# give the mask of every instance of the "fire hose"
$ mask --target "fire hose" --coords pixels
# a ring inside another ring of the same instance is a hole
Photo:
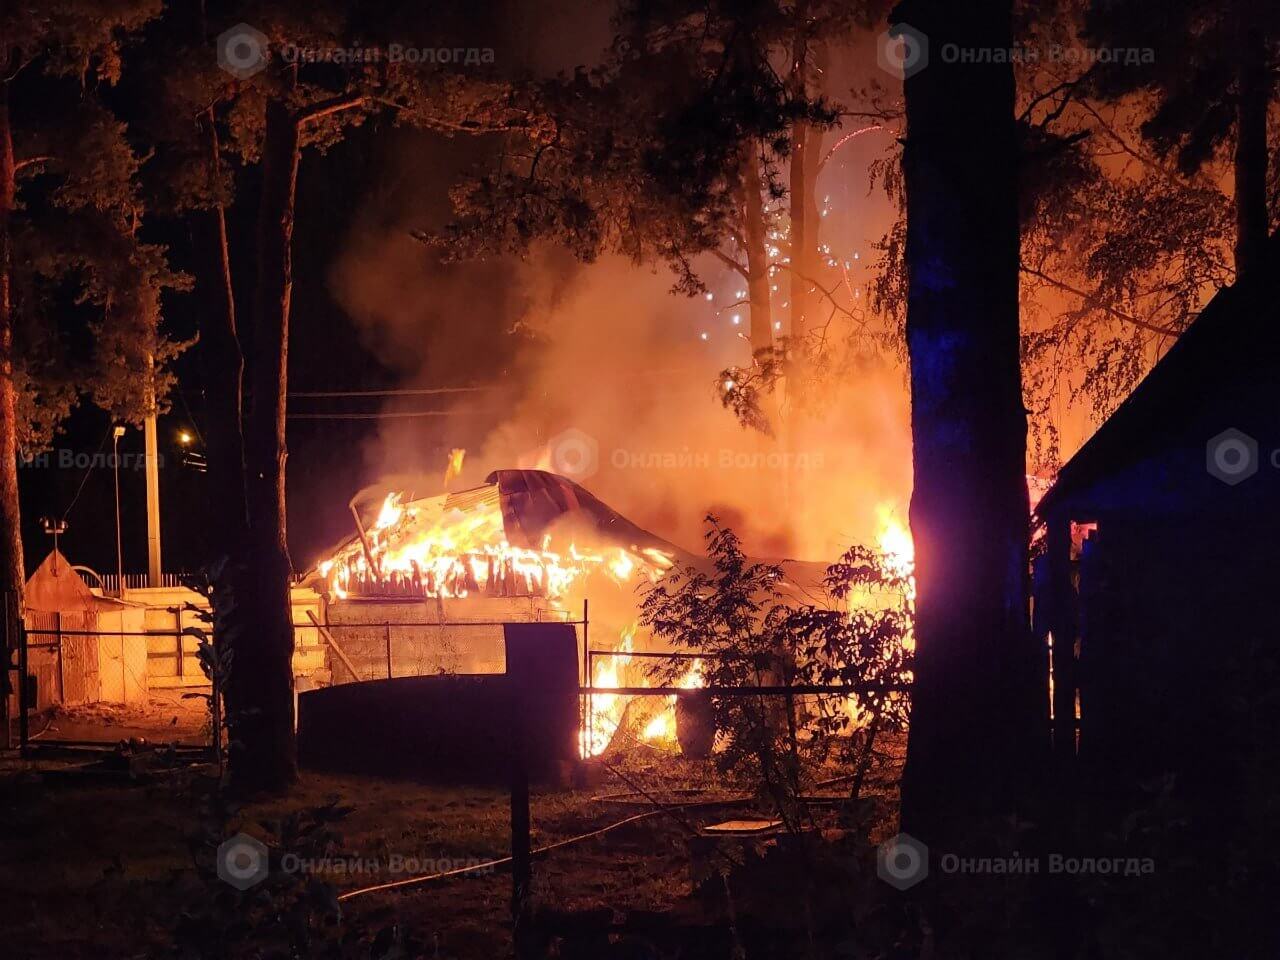
[[[684,829],[691,829],[684,818],[675,816],[676,812],[695,807],[721,805],[744,802],[755,798],[748,795],[742,795],[723,799],[694,801],[676,805],[664,805],[652,798],[647,798],[655,805],[655,809],[634,815],[592,831],[533,849],[530,853],[530,857],[538,857],[562,848],[600,836],[626,825],[662,815],[671,815]],[[452,877],[496,868],[511,863],[513,858],[508,856],[445,871],[411,877],[347,891],[337,897],[339,903],[365,894],[417,886]],[[611,766],[605,768],[620,776]]]

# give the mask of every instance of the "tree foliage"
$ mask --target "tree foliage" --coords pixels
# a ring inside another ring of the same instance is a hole
[[[28,451],[46,444],[78,398],[87,397],[118,420],[136,423],[153,407],[163,412],[173,380],[168,364],[185,346],[171,341],[162,333],[161,297],[166,290],[184,290],[189,280],[169,268],[165,249],[141,236],[146,205],[139,188],[141,158],[129,139],[127,127],[107,106],[98,90],[119,80],[126,38],[159,13],[160,1],[117,4],[69,1],[44,5],[38,15],[18,18],[1,27],[11,74],[6,83],[12,120],[7,134],[14,144],[16,203],[7,225],[12,246],[10,281],[16,381],[19,387],[19,441]],[[88,324],[88,347],[71,341],[78,322]]]
[[[672,647],[702,656],[702,675],[708,687],[794,686],[840,686],[849,688],[849,695],[712,696],[714,716],[724,744],[716,759],[721,768],[750,776],[774,802],[793,828],[800,824],[798,797],[817,767],[837,752],[865,774],[878,733],[903,727],[908,706],[903,689],[911,677],[911,571],[865,546],[853,546],[825,572],[825,598],[815,603],[802,600],[781,564],[757,562],[746,557],[736,534],[709,515],[706,543],[711,569],[693,566],[674,569],[646,591],[639,622]],[[688,670],[688,660],[674,657],[659,670],[660,679],[673,683]]]

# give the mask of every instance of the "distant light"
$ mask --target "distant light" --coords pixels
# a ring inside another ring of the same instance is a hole
[[[185,446],[190,444],[193,439],[192,435],[187,431],[184,430],[179,432],[178,437],[179,443]]]
[[[732,391],[735,386],[735,382],[731,379],[726,379],[723,384],[725,391]]]
[[[731,319],[733,324],[737,325],[741,323],[741,318],[739,314],[734,314]]]
[[[710,338],[707,332],[703,332],[699,335],[701,340],[706,341]]]
[[[774,326],[774,328],[780,330],[781,328],[781,322],[779,321],[775,321]]]
[[[712,301],[714,298],[714,294],[709,291],[705,293],[705,299],[708,301]]]

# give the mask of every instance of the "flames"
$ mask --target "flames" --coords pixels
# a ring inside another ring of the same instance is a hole
[[[860,606],[901,602],[912,610],[916,597],[914,541],[908,527],[898,519],[896,507],[886,503],[878,505],[876,545],[883,574],[904,583],[901,599],[875,595],[867,590],[857,590],[849,597],[850,609]],[[631,697],[610,693],[595,693],[590,699],[590,718],[581,735],[581,752],[584,757],[596,756],[607,748],[621,724]],[[627,676],[633,671],[637,624],[633,623],[622,631],[618,648],[611,655],[594,658],[592,685],[597,691],[632,686],[650,686],[647,676]],[[670,743],[676,739],[675,696],[664,697],[663,706],[645,725],[639,734],[642,740],[657,743]],[[687,671],[672,685],[684,689],[701,688],[706,684],[702,659],[693,659]],[[853,723],[860,722],[856,698],[849,698],[843,706]],[[908,650],[914,649],[914,638],[910,634],[902,641]]]
[[[627,699],[619,694],[594,694],[588,698],[589,717],[587,723],[580,733],[580,754],[585,757],[595,756],[606,749],[617,730],[625,710]],[[594,658],[591,685],[596,688],[615,689],[622,686],[621,676],[632,660],[633,644],[638,624],[634,622],[622,631],[618,649],[612,655]]]
[[[507,538],[497,490],[456,500],[443,497],[414,500],[399,492],[387,494],[367,531],[316,568],[332,596],[342,600],[352,595],[457,598],[476,596],[524,596],[544,598],[554,606],[575,583],[597,572],[620,586],[633,584],[643,577],[656,582],[672,565],[673,557],[653,548],[585,547],[571,541],[559,548],[548,535],[536,549],[512,545]],[[885,573],[906,583],[903,599],[909,607],[915,602],[914,546],[911,534],[889,505],[879,506],[877,544]],[[615,651],[593,658],[590,685],[599,691],[651,685],[636,653],[637,622],[622,630]],[[585,758],[605,751],[622,723],[632,696],[601,691],[589,697],[589,716],[581,732],[580,751]],[[638,736],[648,742],[669,743],[676,739],[675,695],[662,697],[658,711],[644,720]],[[671,684],[684,690],[705,686],[703,660],[693,658],[684,674]],[[885,601],[856,591],[849,601],[854,606]],[[461,466],[461,451],[456,451],[448,471],[454,475]],[[851,717],[857,708],[849,702]]]
[[[580,752],[583,757],[597,756],[608,747],[620,725],[629,702],[635,698],[615,693],[595,693],[589,699],[590,720],[581,733]],[[634,678],[635,682],[624,681],[633,666],[634,642],[639,623],[634,622],[621,632],[618,648],[611,655],[595,657],[592,672],[592,686],[599,691],[629,686],[649,686],[649,678],[645,675]],[[661,707],[640,732],[641,739],[652,742],[673,742],[676,736],[675,706],[676,696],[664,697]],[[702,660],[694,658],[688,669],[673,685],[682,689],[700,688],[705,685]]]
[[[460,598],[472,596],[534,596],[557,601],[582,577],[598,569],[620,584],[642,575],[657,579],[673,562],[665,553],[652,548],[583,548],[571,542],[562,550],[555,549],[549,534],[537,549],[514,546],[507,540],[501,508],[496,495],[470,503],[466,508],[444,508],[444,498],[405,502],[404,494],[393,492],[386,496],[370,529],[317,568],[331,595],[340,599],[361,595]]]
[[[916,593],[914,540],[908,527],[898,520],[892,507],[883,503],[877,509],[879,520],[878,548],[881,555],[882,570],[889,576],[905,581],[904,600],[909,610],[914,608]],[[914,649],[914,636],[905,641],[908,650]]]
[[[642,732],[642,738],[649,741],[674,741],[676,737],[676,723],[675,716],[676,696],[668,697],[662,710],[651,719]],[[674,685],[682,689],[695,689],[703,687],[705,683],[701,659],[694,659],[688,671]]]

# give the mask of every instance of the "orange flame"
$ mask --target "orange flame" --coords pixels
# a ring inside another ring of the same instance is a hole
[[[496,500],[479,502],[465,510],[451,509],[431,520],[428,501],[405,502],[401,492],[387,495],[368,534],[368,557],[362,543],[351,543],[317,567],[333,595],[342,599],[354,593],[454,598],[476,595],[505,596],[535,596],[553,600],[562,597],[575,581],[592,571],[601,570],[617,583],[628,583],[640,572],[655,581],[672,563],[672,559],[659,550],[615,547],[584,549],[571,542],[564,554],[554,549],[549,535],[537,549],[514,546],[507,541],[501,509]]]

